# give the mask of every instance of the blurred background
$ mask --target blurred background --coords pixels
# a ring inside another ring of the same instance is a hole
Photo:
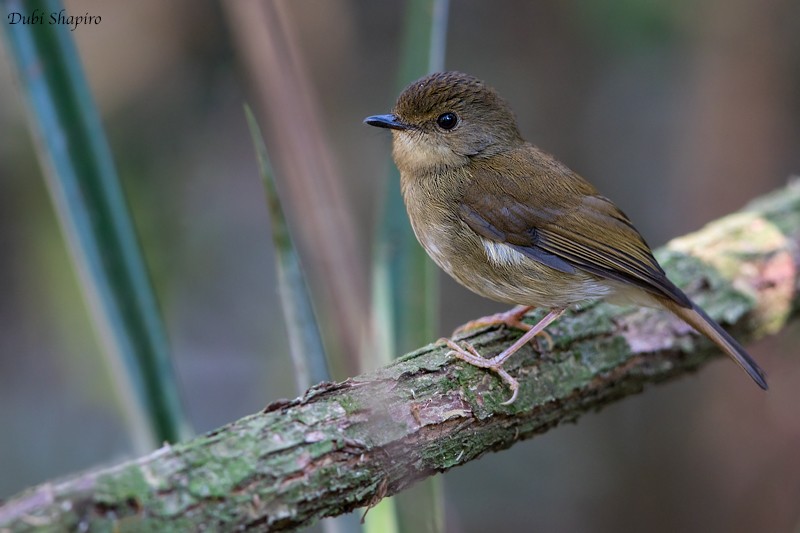
[[[779,187],[800,168],[800,4],[794,0],[616,0],[510,1],[452,0],[449,11],[446,67],[474,74],[495,87],[514,107],[524,136],[584,175],[628,213],[653,247],[744,205],[749,199]],[[256,76],[279,77],[279,72],[254,72],[242,56],[242,26],[226,7],[210,0],[136,1],[65,0],[68,12],[103,16],[101,23],[72,31],[102,117],[168,329],[186,410],[197,433],[207,431],[253,412],[276,399],[295,396],[286,336],[278,301],[266,204],[241,104],[252,99]],[[583,419],[443,475],[448,531],[797,531],[800,525],[800,329],[796,324],[779,336],[752,345],[752,353],[770,375],[770,392],[764,395],[727,360],[713,363],[694,376],[651,389]],[[0,500],[34,483],[131,456],[130,440],[47,191],[8,54],[0,42],[0,426]],[[372,235],[386,187],[390,135],[361,124],[366,115],[389,112],[395,99],[404,3],[363,0],[277,0],[294,35],[294,57],[300,58],[346,214],[355,221],[353,271],[368,273]],[[471,294],[442,276],[440,335],[467,321],[503,308]],[[281,178],[281,122],[263,124]],[[300,201],[286,207],[294,228],[309,217]],[[311,264],[312,286],[324,285],[324,273]]]

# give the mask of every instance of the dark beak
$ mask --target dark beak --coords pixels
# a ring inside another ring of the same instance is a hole
[[[378,115],[370,116],[364,119],[365,124],[377,127],[399,130],[405,130],[410,129],[411,126],[401,122],[394,114],[387,114],[383,115]]]

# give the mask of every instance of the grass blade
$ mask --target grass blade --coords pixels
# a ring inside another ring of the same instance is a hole
[[[366,275],[361,252],[360,232],[352,217],[353,209],[349,207],[342,180],[333,163],[333,155],[321,121],[320,104],[303,63],[303,56],[286,2],[243,2],[239,0],[227,0],[223,5],[247,71],[253,82],[256,109],[264,113],[261,117],[273,160],[285,186],[284,204],[296,230],[295,241],[303,255],[309,259],[305,264],[312,285],[333,374],[338,377],[357,374],[367,344],[369,324],[364,310],[368,307]]]
[[[273,171],[269,160],[267,148],[256,119],[250,107],[245,105],[244,110],[255,148],[266,196],[276,257],[279,290],[289,341],[298,392],[302,393],[312,385],[331,379],[323,342],[298,253],[293,243],[277,190]],[[324,519],[321,524],[325,533],[346,533],[359,531],[358,517],[355,513]]]
[[[245,113],[257,155],[269,211],[276,257],[279,291],[286,324],[298,391],[302,393],[312,385],[330,379],[325,352],[298,254],[293,244],[277,191],[266,147],[259,127],[250,107],[245,104]]]
[[[18,75],[42,166],[93,320],[120,392],[122,406],[129,421],[136,447],[142,450],[164,441],[175,442],[188,434],[179,398],[165,332],[102,125],[80,65],[78,53],[67,26],[42,24],[4,24],[4,31]],[[59,0],[4,0],[5,13],[40,14],[43,20],[48,14],[64,8]]]

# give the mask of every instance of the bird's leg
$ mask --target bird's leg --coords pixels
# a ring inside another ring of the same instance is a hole
[[[533,326],[522,322],[522,317],[534,307],[531,306],[517,305],[511,310],[483,317],[469,322],[457,328],[453,333],[453,337],[463,334],[472,330],[490,326],[501,325],[525,331],[529,331]],[[553,343],[552,339],[547,332],[541,330],[540,334],[547,339],[548,349],[552,347]],[[537,343],[537,348],[541,347]]]
[[[550,311],[543,319],[526,331],[526,333],[505,350],[499,354],[489,359],[482,357],[471,344],[464,342],[463,347],[450,339],[444,339],[447,345],[451,350],[448,355],[452,355],[472,365],[494,371],[508,384],[512,391],[512,396],[501,405],[507,405],[513,403],[517,397],[519,386],[518,381],[509,375],[502,367],[507,359],[559,317],[564,312],[566,308],[558,308]]]
[[[457,328],[453,334],[454,336],[475,329],[502,324],[507,326],[525,331],[529,330],[532,326],[521,321],[522,317],[534,307],[529,306],[519,305],[508,311],[487,316],[471,321]]]

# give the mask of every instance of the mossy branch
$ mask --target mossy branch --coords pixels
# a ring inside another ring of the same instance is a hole
[[[509,369],[522,383],[518,400],[508,407],[499,404],[509,396],[506,386],[494,375],[449,358],[441,345],[428,345],[379,370],[341,382],[316,385],[297,400],[274,403],[262,411],[187,442],[164,447],[140,459],[34,487],[0,506],[0,531],[84,528],[148,531],[251,528],[274,531],[307,525],[318,519],[367,506],[420,480],[513,444],[643,389],[645,385],[688,374],[719,354],[712,345],[665,312],[595,304],[578,309],[548,328],[553,343],[541,357],[528,347],[514,357]],[[793,184],[753,203],[749,208],[713,223],[701,231],[672,242],[658,254],[670,277],[743,341],[775,333],[797,316],[800,224],[800,185]],[[520,334],[502,328],[476,332],[470,339],[484,354],[501,349]],[[742,388],[755,386],[742,374]]]

